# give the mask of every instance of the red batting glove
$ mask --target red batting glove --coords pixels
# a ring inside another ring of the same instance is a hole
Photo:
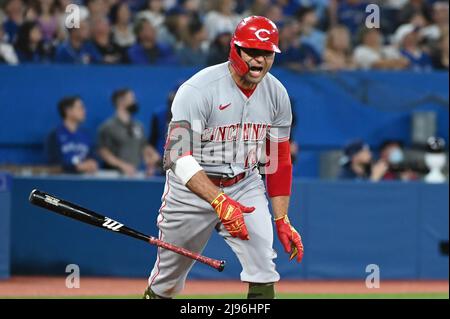
[[[275,219],[275,222],[278,236],[286,252],[287,253],[291,253],[289,260],[292,260],[297,254],[297,262],[301,262],[304,252],[301,236],[290,223],[287,215],[283,215],[285,216]]]
[[[223,224],[232,237],[238,237],[243,240],[248,240],[249,236],[248,231],[244,222],[243,213],[250,213],[254,211],[256,207],[247,207],[235,201],[228,196],[222,192],[211,202],[211,206],[214,208]]]

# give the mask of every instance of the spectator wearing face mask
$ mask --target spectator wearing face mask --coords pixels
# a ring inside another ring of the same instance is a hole
[[[153,175],[160,161],[160,157],[153,147],[147,146],[143,125],[138,121],[133,119],[133,115],[138,112],[139,108],[133,91],[129,89],[125,88],[114,91],[112,95],[112,102],[115,108],[115,114],[101,125],[98,132],[98,151],[100,156],[105,163],[105,168],[117,170],[127,176],[137,176],[143,162],[145,162],[146,175]]]
[[[388,168],[388,164],[385,160],[381,159],[373,164],[372,153],[369,146],[361,140],[356,140],[347,145],[344,150],[344,155],[341,159],[341,170],[339,176],[340,179],[355,180],[380,181],[385,174]]]
[[[405,159],[402,143],[399,141],[392,140],[388,140],[383,142],[380,148],[380,160],[382,160],[388,164],[388,168],[382,178],[384,180],[404,180],[402,181],[414,180],[418,178],[416,173],[411,169],[408,166]]]

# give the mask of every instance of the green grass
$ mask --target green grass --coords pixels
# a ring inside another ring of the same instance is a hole
[[[414,293],[392,294],[297,294],[279,293],[277,295],[277,299],[449,299],[449,293]],[[24,298],[29,299],[140,299],[143,297],[139,295],[113,296],[104,295],[106,296],[79,296],[57,297],[48,296],[32,297],[0,297],[0,299],[20,299]],[[243,299],[247,296],[244,294],[226,294],[222,295],[182,295],[176,298],[178,299]]]
[[[448,299],[450,294],[440,293],[429,294],[421,293],[423,294],[417,293],[419,294],[278,294],[276,299]],[[228,295],[198,295],[182,296],[176,299],[242,299],[246,297],[244,295],[236,294],[232,294]]]

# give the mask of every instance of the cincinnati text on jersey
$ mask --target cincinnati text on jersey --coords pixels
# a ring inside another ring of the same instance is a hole
[[[239,140],[246,141],[259,141],[264,140],[267,135],[268,130],[270,130],[270,124],[260,123],[236,123],[231,125],[211,127],[204,129],[202,133],[201,140],[204,142],[209,142],[235,141]]]

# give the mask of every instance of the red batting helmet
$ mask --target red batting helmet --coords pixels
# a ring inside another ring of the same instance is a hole
[[[238,74],[242,76],[246,74],[249,70],[248,64],[243,60],[237,51],[235,46],[264,50],[280,53],[281,52],[278,46],[279,36],[277,27],[272,21],[265,17],[261,16],[251,16],[242,20],[237,26],[232,38],[230,45],[230,49],[229,60]]]

